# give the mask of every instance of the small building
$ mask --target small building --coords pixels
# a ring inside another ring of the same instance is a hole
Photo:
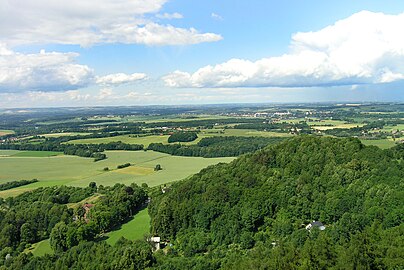
[[[158,251],[160,248],[160,237],[151,237],[150,240],[150,242],[153,246],[155,251]]]
[[[310,230],[315,227],[316,227],[320,230],[323,231],[321,230],[325,230],[325,226],[322,222],[318,221],[315,221],[315,220],[309,224],[305,227],[307,229],[305,230]]]

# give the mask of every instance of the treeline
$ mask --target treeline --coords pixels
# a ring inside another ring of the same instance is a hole
[[[173,155],[180,156],[193,156],[209,158],[216,157],[222,157],[239,156],[239,155],[255,151],[271,144],[277,143],[285,139],[284,138],[276,137],[267,138],[263,137],[246,137],[224,136],[218,136],[216,137],[204,138],[195,145],[189,145],[173,144],[169,145],[160,143],[151,143],[148,147],[148,149]]]
[[[276,131],[286,133],[294,132],[295,133],[306,134],[310,134],[311,133],[311,129],[309,125],[305,122],[297,123],[291,124],[293,123],[288,123],[284,122],[280,123],[262,123],[262,121],[258,123],[248,123],[238,124],[233,127],[236,129],[252,129],[262,131]]]
[[[37,182],[39,181],[37,179],[33,179],[31,180],[23,180],[7,182],[2,184],[0,184],[0,191],[6,190],[22,186]]]
[[[126,150],[135,151],[143,149],[143,145],[133,144],[128,144],[120,142],[114,142],[98,144],[63,144],[58,142],[50,141],[46,141],[41,143],[36,144],[30,143],[23,143],[19,144],[15,143],[6,143],[0,144],[0,149],[20,150],[25,151],[49,151],[62,152],[67,155],[74,155],[82,157],[89,157],[94,158],[95,162],[96,161],[108,158],[103,152],[106,150]]]
[[[166,256],[157,257],[157,264],[160,269],[180,269],[183,267],[205,269],[400,269],[404,266],[403,227],[404,192],[401,183],[404,178],[404,163],[397,160],[392,151],[362,145],[359,140],[309,137],[298,137],[266,148],[253,154],[243,156],[232,163],[209,167],[189,179],[173,184],[169,192],[155,194],[148,209],[152,219],[152,233],[170,241],[173,245],[167,252]],[[309,230],[304,227],[314,220],[321,221],[326,227],[322,232],[315,227]]]
[[[176,132],[169,136],[168,141],[168,143],[181,142],[190,142],[196,140],[198,137],[196,133],[194,132]]]

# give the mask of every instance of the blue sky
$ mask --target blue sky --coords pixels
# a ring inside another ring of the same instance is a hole
[[[0,0],[3,7],[0,12],[0,107],[93,106],[98,105],[190,104],[256,102],[398,101],[404,101],[404,39],[402,33],[404,26],[404,2],[371,0],[345,1],[279,1],[147,0],[50,1],[46,0]]]

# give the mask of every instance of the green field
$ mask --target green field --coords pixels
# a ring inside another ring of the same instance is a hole
[[[9,135],[10,134],[14,134],[14,131],[12,130],[0,130],[0,136]]]
[[[150,229],[150,218],[147,208],[142,210],[134,216],[134,218],[128,222],[124,224],[117,230],[107,233],[108,239],[106,240],[108,244],[113,245],[122,237],[130,240],[134,240],[143,239],[144,235],[148,234]]]
[[[60,155],[64,154],[62,152],[46,151],[28,151],[8,150],[0,150],[0,157],[50,157]]]
[[[365,145],[371,145],[376,146],[382,149],[387,149],[392,147],[396,145],[394,141],[391,139],[381,139],[377,140],[361,140],[361,142]]]
[[[168,144],[168,139],[169,135],[152,135],[146,136],[126,135],[122,135],[120,136],[109,137],[103,138],[96,138],[73,140],[69,141],[69,143],[78,144],[96,144],[121,141],[124,143],[133,144],[142,144],[147,148],[150,143],[159,143]],[[287,133],[270,132],[264,131],[260,131],[245,129],[203,129],[198,135],[198,139],[192,142],[182,143],[186,145],[195,144],[203,138],[207,137],[220,136],[242,136],[247,137],[251,136],[266,137],[288,137],[293,136]]]
[[[53,251],[50,245],[50,243],[49,239],[47,239],[40,242],[34,244],[29,248],[24,251],[25,252],[32,252],[34,256],[42,256],[46,254],[53,254]]]
[[[37,178],[39,182],[13,189],[0,192],[0,197],[7,197],[17,195],[25,191],[39,187],[59,185],[87,186],[89,182],[94,181],[99,185],[103,185],[107,186],[119,183],[129,184],[133,182],[140,184],[145,182],[150,186],[154,186],[183,179],[193,174],[210,165],[216,164],[220,162],[230,162],[235,158],[208,158],[171,156],[167,154],[151,151],[106,151],[108,158],[101,161],[95,162],[90,158],[85,158],[74,156],[59,155],[46,158],[38,157],[16,157],[12,156],[6,157],[0,157],[0,184],[8,181]],[[129,162],[134,166],[119,170],[114,169],[119,165]],[[154,172],[153,168],[159,163],[164,170]],[[105,167],[111,168],[111,171],[103,171]]]
[[[65,136],[73,136],[84,135],[88,135],[92,133],[87,133],[71,132],[65,132],[63,133],[55,133],[41,134],[38,136],[42,136],[48,138],[53,138]]]

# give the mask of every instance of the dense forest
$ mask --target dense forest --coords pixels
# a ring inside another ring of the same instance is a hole
[[[182,156],[196,156],[208,158],[217,157],[221,157],[238,156],[246,153],[253,152],[266,146],[272,144],[285,140],[279,137],[273,137],[269,138],[261,137],[246,137],[224,136],[214,137],[204,138],[195,145],[189,145],[173,144],[169,145],[160,143],[151,143],[148,147],[148,149],[173,155]]]
[[[96,187],[94,182],[87,189],[62,187],[41,189],[2,201],[0,214],[2,222],[0,262],[0,269],[229,269],[402,269],[404,265],[404,190],[402,186],[404,177],[403,147],[399,146],[386,150],[364,145],[357,139],[351,138],[343,139],[308,136],[299,136],[242,156],[229,164],[219,164],[207,168],[190,178],[174,183],[163,194],[159,187],[150,190],[149,213],[151,217],[151,235],[160,237],[167,247],[155,253],[147,241],[135,241],[121,240],[113,247],[96,238],[137,211],[147,199],[146,191],[136,185],[126,186],[117,184],[113,187]],[[26,244],[49,237],[56,254],[38,257],[20,252]],[[86,217],[82,210],[71,210],[64,203],[77,201],[96,192],[103,195]],[[39,215],[40,222],[33,225],[35,216],[33,211]],[[219,145],[226,144],[224,136],[221,141],[212,140]],[[23,229],[25,223],[39,227]],[[37,231],[33,240],[29,238],[31,231]]]
[[[183,269],[186,264],[188,268],[209,269],[329,269],[401,269],[404,265],[404,225],[404,191],[402,187],[404,176],[404,160],[396,160],[399,149],[383,151],[376,147],[366,147],[356,139],[341,139],[306,137],[298,137],[238,159],[230,164],[217,165],[204,170],[190,179],[172,185],[170,192],[154,196],[149,210],[152,218],[152,233],[172,242],[171,255],[157,257],[157,264],[159,269]],[[314,220],[324,223],[325,231],[314,227],[310,230],[304,228]]]

